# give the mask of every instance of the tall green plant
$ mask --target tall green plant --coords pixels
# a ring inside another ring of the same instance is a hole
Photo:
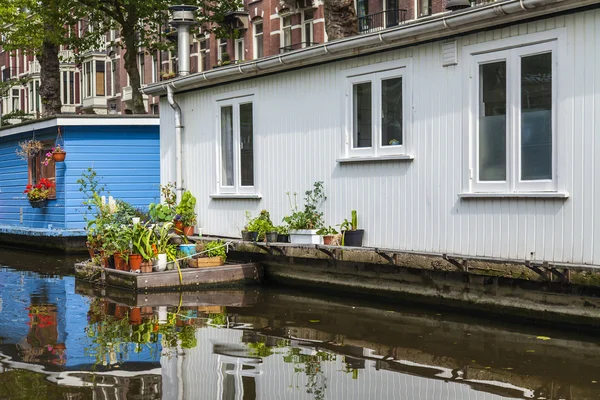
[[[323,213],[317,209],[327,198],[324,193],[322,181],[318,181],[313,184],[313,189],[306,191],[304,199],[304,209],[300,211],[296,199],[296,193],[293,194],[293,200],[289,192],[286,193],[290,204],[292,215],[284,217],[283,221],[288,224],[289,229],[318,229],[324,226]]]

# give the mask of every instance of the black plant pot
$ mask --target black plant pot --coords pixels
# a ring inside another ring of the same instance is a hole
[[[345,231],[344,236],[344,246],[357,247],[361,247],[362,245],[363,238],[364,234],[364,230],[363,229],[360,229],[356,230],[351,230]]]
[[[277,242],[278,236],[277,232],[270,232],[266,233],[266,242]]]
[[[252,241],[257,241],[258,236],[258,232],[248,232],[247,231],[246,236],[248,238],[243,240]]]
[[[47,206],[48,200],[46,199],[42,200],[40,200],[34,201],[30,200],[29,202],[32,208],[43,208]]]
[[[284,243],[289,243],[289,235],[285,234],[278,234],[277,237],[277,242]]]
[[[240,233],[242,233],[242,240],[245,241],[251,241],[250,232],[244,230]]]

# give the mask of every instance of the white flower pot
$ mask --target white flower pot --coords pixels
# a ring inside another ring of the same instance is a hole
[[[290,243],[295,244],[322,244],[323,240],[322,236],[317,234],[317,230],[289,230]]]
[[[132,217],[132,221],[133,225],[139,224],[140,222],[140,218],[138,217]]]
[[[167,254],[158,254],[157,256],[157,260],[154,261],[154,267],[155,271],[165,271],[167,266]]]
[[[168,317],[167,307],[165,306],[158,306],[158,311],[157,309],[158,315],[158,320],[159,324],[166,324],[168,321],[167,317]]]

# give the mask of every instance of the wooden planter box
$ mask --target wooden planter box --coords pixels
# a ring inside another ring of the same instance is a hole
[[[208,257],[206,258],[192,258],[188,260],[188,266],[194,268],[203,268],[207,267],[220,266],[224,264],[224,261],[222,257]]]

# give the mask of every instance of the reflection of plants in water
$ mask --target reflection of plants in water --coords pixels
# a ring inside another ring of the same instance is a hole
[[[152,357],[157,348],[159,341],[163,348],[174,348],[180,343],[182,348],[194,348],[197,344],[195,335],[196,327],[191,324],[180,324],[176,313],[167,313],[167,319],[159,322],[158,317],[151,317],[135,324],[131,322],[127,315],[121,316],[109,315],[99,302],[90,306],[90,322],[86,328],[87,336],[92,339],[95,346],[87,349],[87,355],[96,357],[96,365],[100,364],[104,365],[120,363],[128,359],[129,344],[135,344],[133,350],[137,353],[141,352],[144,348],[148,348]]]
[[[92,395],[89,388],[84,388],[62,385],[50,382],[44,374],[25,370],[12,369],[14,370],[6,370],[0,374],[0,393],[3,398],[16,400],[49,399],[86,398]]]
[[[308,394],[312,394],[315,400],[321,400],[325,398],[326,382],[321,363],[325,361],[328,362],[336,360],[336,355],[323,351],[318,351],[314,354],[302,354],[300,348],[290,347],[288,353],[283,358],[285,363],[294,363],[294,375],[304,372],[307,377],[306,389]]]
[[[227,326],[228,323],[226,310],[224,307],[222,313],[209,313],[208,315],[208,319],[207,323],[208,325],[219,326]]]

